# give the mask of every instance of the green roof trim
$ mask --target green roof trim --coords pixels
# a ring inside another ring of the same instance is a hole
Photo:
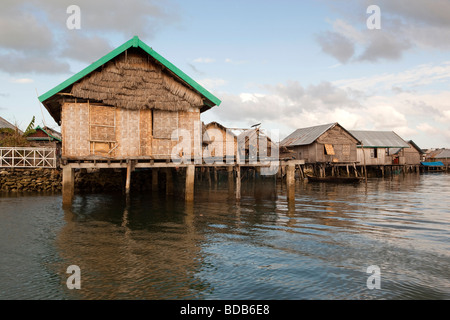
[[[41,130],[45,133],[50,137],[53,139],[57,140],[61,142],[62,142],[62,139],[59,138],[54,136],[48,132],[43,128],[42,128],[39,126],[38,126],[34,129],[37,130]],[[30,137],[30,139],[35,140],[48,140],[48,138],[36,137]]]
[[[215,105],[220,106],[221,100],[216,97],[178,68],[155,51],[136,36],[115,49],[98,60],[60,84],[38,97],[40,102],[43,102],[59,92],[65,89],[76,82],[103,65],[116,57],[131,47],[140,48],[151,56],[190,86],[204,97],[211,101]],[[211,107],[208,103],[207,105]]]

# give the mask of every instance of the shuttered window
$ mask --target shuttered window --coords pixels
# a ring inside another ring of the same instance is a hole
[[[332,144],[325,144],[324,146],[325,150],[325,154],[328,155],[335,155],[335,152]]]

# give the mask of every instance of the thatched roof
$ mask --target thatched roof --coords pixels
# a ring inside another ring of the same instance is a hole
[[[172,64],[141,41],[138,37],[135,37],[48,92],[38,97],[56,121],[60,121],[61,107],[64,99],[82,99],[122,108],[135,110],[142,109],[152,109],[176,111],[187,110],[191,108],[199,108],[202,112],[222,102]]]
[[[154,62],[150,62],[143,53],[136,50],[130,50],[126,54],[122,54],[113,60],[105,64],[100,70],[93,72],[78,82],[74,84],[71,90],[71,94],[75,97],[99,101],[108,105],[113,105],[122,108],[135,110],[142,109],[154,109],[174,111],[187,110],[192,107],[200,108],[204,105],[202,96],[163,71],[163,67]]]

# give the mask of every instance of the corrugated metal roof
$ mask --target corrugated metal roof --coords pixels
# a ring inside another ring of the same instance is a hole
[[[445,158],[450,158],[450,149],[442,149],[442,150],[434,155],[434,158],[442,159]]]
[[[286,146],[284,147],[293,146],[304,145],[308,145],[312,143],[325,132],[337,123],[329,123],[331,124],[326,124],[312,127],[302,128],[296,130],[280,142],[280,146]]]
[[[0,128],[9,128],[15,130],[16,128],[15,126],[6,120],[4,118],[0,117]]]
[[[370,147],[375,148],[373,147],[394,148],[407,148],[411,146],[406,142],[393,131],[368,131],[356,130],[352,130],[349,132],[357,138],[357,139],[361,141],[364,147]]]

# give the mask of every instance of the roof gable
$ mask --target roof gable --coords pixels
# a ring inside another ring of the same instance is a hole
[[[39,101],[43,103],[58,93],[69,87],[110,61],[117,57],[128,49],[133,48],[139,48],[152,57],[163,66],[175,77],[176,77],[199,94],[204,98],[204,102],[207,107],[211,107],[220,105],[221,101],[182,71],[143,42],[136,36],[131,39],[79,72],[39,97]]]
[[[355,130],[349,131],[359,140],[363,143],[361,147],[368,148],[408,148],[411,146],[393,131],[377,131]]]
[[[359,139],[358,139],[348,131],[336,122],[337,123],[332,123],[321,125],[298,129],[281,141],[280,145],[286,147],[298,146],[303,145],[308,145],[313,143],[321,136],[326,132],[336,126],[338,126],[343,129],[346,133],[352,137],[359,143]]]

